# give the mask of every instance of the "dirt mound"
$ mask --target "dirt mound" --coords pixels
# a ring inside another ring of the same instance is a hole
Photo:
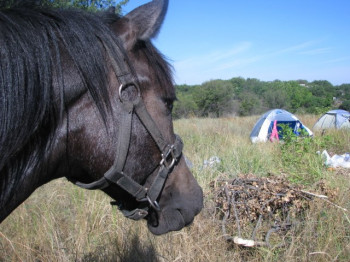
[[[274,246],[283,242],[281,238],[295,225],[303,219],[305,212],[310,206],[310,202],[316,195],[319,199],[328,197],[320,194],[326,194],[331,197],[336,196],[336,191],[329,189],[324,182],[317,183],[318,193],[316,194],[304,191],[302,186],[297,185],[293,185],[283,176],[258,177],[251,174],[246,175],[241,175],[233,179],[220,179],[211,183],[211,187],[215,196],[216,208],[217,215],[221,221],[222,229],[224,236],[227,240],[243,246],[250,246],[263,245],[268,246],[272,245],[271,235],[274,235]],[[275,235],[279,236],[276,239]]]

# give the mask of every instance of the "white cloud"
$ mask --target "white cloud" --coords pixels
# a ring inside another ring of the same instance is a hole
[[[177,82],[182,83],[190,83],[188,84],[200,83],[213,78],[219,78],[221,77],[218,71],[240,65],[245,62],[238,57],[249,51],[252,46],[252,42],[242,42],[230,49],[226,50],[214,51],[208,54],[201,56],[194,56],[190,58],[183,60],[174,62],[174,66],[176,70]]]
[[[199,55],[191,57],[187,59],[175,62],[175,66],[177,67],[186,68],[193,68],[193,66],[200,66],[207,65],[220,62],[221,61],[233,58],[233,57],[246,51],[250,48],[252,44],[249,42],[242,42],[236,46],[231,49],[227,50],[223,50],[211,52],[211,53],[199,56]]]
[[[292,74],[291,68],[295,68],[303,75],[306,73],[301,61],[297,64],[293,64],[289,58],[293,58],[296,54],[313,55],[322,54],[330,52],[332,48],[312,48],[320,43],[317,41],[306,41],[299,44],[281,48],[275,51],[268,52],[254,48],[252,42],[242,42],[230,49],[216,51],[200,56],[194,56],[188,59],[175,62],[174,66],[176,70],[176,83],[200,84],[211,79],[227,79],[236,76],[238,72],[242,77],[263,77],[264,71],[266,75],[277,76],[273,79],[285,78],[288,78],[288,74]],[[341,61],[341,59],[328,61],[328,63]],[[246,75],[253,72],[255,72],[254,75]],[[349,60],[350,56],[342,60]],[[295,76],[291,75],[290,80]]]
[[[308,50],[300,52],[299,53],[299,54],[306,55],[318,55],[322,54],[329,53],[331,52],[332,48],[318,48],[316,49]]]
[[[295,51],[301,50],[314,45],[316,44],[316,41],[307,41],[300,44],[294,45],[280,50],[272,53],[272,54],[289,53]]]
[[[350,60],[350,56],[345,56],[347,57],[334,58],[336,59],[329,60],[324,63],[337,63],[341,62],[348,61]]]

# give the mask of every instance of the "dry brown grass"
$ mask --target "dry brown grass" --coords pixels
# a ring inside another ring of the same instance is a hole
[[[149,233],[144,222],[136,222],[126,219],[114,208],[109,204],[110,198],[99,192],[92,192],[78,188],[63,179],[56,180],[40,188],[0,225],[0,261],[159,261],[331,261],[350,261],[350,213],[342,210],[321,200],[313,201],[311,208],[293,229],[288,232],[284,239],[285,246],[281,248],[241,248],[226,242],[221,232],[220,221],[214,214],[214,197],[209,186],[210,181],[222,175],[233,177],[238,174],[246,174],[250,173],[263,176],[270,172],[278,175],[281,168],[278,147],[274,144],[252,145],[249,140],[249,133],[258,117],[241,118],[236,117],[221,119],[188,119],[175,121],[175,130],[183,137],[185,144],[185,153],[194,165],[193,172],[205,191],[205,208],[190,227],[178,232],[173,232],[163,236],[154,236]],[[331,200],[338,205],[350,210],[350,180],[347,172],[338,173],[324,169],[324,175],[331,187],[338,188],[338,196]],[[203,161],[215,155],[221,159],[221,163],[211,168],[203,168]],[[309,128],[318,118],[314,116],[298,116]],[[335,140],[349,142],[348,133]],[[349,144],[345,149],[349,149]]]

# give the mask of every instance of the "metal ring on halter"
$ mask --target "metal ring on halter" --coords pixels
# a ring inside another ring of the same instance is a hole
[[[156,210],[156,211],[160,211],[161,210],[159,205],[157,201],[153,201],[149,198],[148,194],[146,197],[148,201],[152,208]]]
[[[175,146],[173,145],[171,145],[167,152],[164,154],[162,153],[161,155],[162,159],[161,159],[160,163],[161,167],[163,164],[166,168],[171,169],[174,165],[177,159],[176,158],[174,151]],[[168,161],[168,158],[171,157],[171,161]]]
[[[130,102],[134,104],[134,105],[138,103],[141,97],[141,93],[139,88],[138,85],[137,85],[133,83],[127,83],[125,84],[121,84],[119,87],[119,91],[118,89],[119,95],[119,99],[122,103],[125,102]],[[122,93],[125,89],[130,86],[134,86],[136,88],[137,94],[135,98],[133,100],[129,101],[122,98]]]

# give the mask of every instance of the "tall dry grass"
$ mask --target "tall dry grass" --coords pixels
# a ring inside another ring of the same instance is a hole
[[[56,180],[40,188],[8,217],[0,226],[0,261],[158,261],[350,261],[350,213],[322,200],[314,200],[310,209],[300,221],[286,236],[284,240],[285,247],[257,248],[240,248],[226,242],[222,235],[220,221],[215,214],[215,197],[208,184],[219,177],[234,177],[240,174],[251,173],[260,176],[283,173],[293,177],[294,173],[288,173],[288,166],[282,162],[280,146],[271,143],[254,145],[249,142],[249,134],[258,117],[233,117],[218,119],[183,119],[175,122],[176,132],[182,136],[185,144],[184,152],[193,165],[192,171],[203,188],[205,195],[205,207],[189,228],[157,237],[149,233],[144,222],[136,222],[126,219],[113,207],[109,203],[110,199],[101,192],[92,192],[78,188],[63,179]],[[308,162],[296,162],[302,175],[314,182],[321,178],[326,180],[330,187],[339,193],[332,201],[339,206],[350,210],[350,177],[348,173],[327,170],[324,166],[317,166],[316,155],[309,153]],[[322,145],[330,145],[333,152],[350,151],[349,132],[329,132],[332,141],[314,145],[315,149],[322,150]],[[211,168],[204,168],[203,161],[215,155],[222,161]],[[299,116],[306,126],[312,126],[318,117],[312,116]],[[313,184],[307,185],[312,190]]]

